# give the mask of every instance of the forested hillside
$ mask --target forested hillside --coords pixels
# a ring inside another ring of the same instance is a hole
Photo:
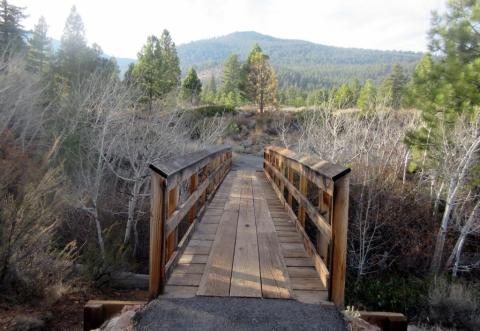
[[[183,73],[192,66],[198,69],[200,76],[207,77],[212,73],[218,74],[221,70],[221,65],[230,54],[238,54],[241,60],[245,60],[253,45],[258,43],[269,56],[272,64],[277,72],[280,87],[293,85],[305,89],[336,86],[356,78],[363,82],[369,78],[378,83],[390,73],[393,64],[397,63],[402,65],[406,70],[411,71],[420,58],[422,54],[410,52],[386,51],[333,47],[322,45],[300,40],[293,40],[281,39],[253,32],[236,32],[225,36],[192,42],[178,46],[178,53]]]

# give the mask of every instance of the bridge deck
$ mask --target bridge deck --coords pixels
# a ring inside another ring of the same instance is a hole
[[[314,267],[312,259],[307,255],[302,240],[289,216],[276,196],[264,173],[256,171],[232,171],[227,176],[203,215],[189,243],[167,282],[163,297],[221,296],[296,299],[303,302],[319,303],[327,301],[327,291],[323,285]]]

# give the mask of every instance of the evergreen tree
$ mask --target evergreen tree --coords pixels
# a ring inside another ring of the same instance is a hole
[[[226,61],[224,65],[223,71],[221,93],[222,97],[226,99],[226,104],[232,105],[236,105],[241,99],[241,67],[237,55],[230,55]]]
[[[16,52],[23,51],[26,46],[24,39],[25,31],[21,22],[26,16],[24,13],[25,8],[19,7],[8,3],[8,0],[2,0],[0,7],[0,50],[5,57]]]
[[[375,109],[376,95],[376,90],[372,80],[367,80],[361,90],[359,96],[357,103],[358,108],[359,108],[364,111],[371,111]]]
[[[133,69],[133,74],[136,83],[142,91],[143,95],[140,101],[147,103],[149,106],[150,111],[152,107],[153,100],[164,95],[165,88],[163,86],[164,80],[162,67],[164,66],[163,58],[158,38],[154,36],[149,36],[146,43],[138,54],[138,60]]]
[[[212,74],[202,90],[201,97],[202,102],[203,102],[207,104],[215,104],[217,99],[217,87],[216,83],[215,78]]]
[[[336,106],[340,109],[344,109],[349,107],[352,105],[353,95],[351,90],[348,84],[343,84],[336,90],[335,95],[335,102]]]
[[[393,68],[391,73],[384,82],[382,88],[382,95],[385,105],[394,109],[399,109],[402,104],[402,100],[408,80],[402,68],[399,64],[395,64]]]
[[[253,48],[247,60],[245,69],[246,71],[246,90],[249,100],[255,102],[258,106],[261,113],[263,114],[265,106],[270,105],[276,106],[277,102],[277,86],[278,84],[274,70],[268,62],[269,58],[261,49],[257,43]]]
[[[480,103],[479,83],[480,79],[480,37],[477,29],[480,24],[480,4],[478,0],[452,0],[447,3],[447,13],[441,17],[435,13],[430,34],[430,49],[437,56],[434,61],[430,55],[425,56],[417,66],[408,93],[408,101],[422,111],[423,126],[407,134],[406,142],[411,148],[414,165],[426,168],[438,169],[438,163],[445,161],[445,146],[449,144],[453,130],[448,129],[454,127],[460,115],[468,115],[472,119],[476,120]],[[472,167],[478,167],[478,163],[469,165],[466,159],[462,159],[463,166],[462,170],[449,175],[445,197],[445,206],[440,227],[438,231],[432,263],[432,271],[438,272],[442,263],[445,242],[450,221],[456,200],[456,195],[461,186],[471,185],[465,175],[474,171]],[[468,155],[470,147],[464,146],[465,150],[464,155]],[[475,181],[477,175],[473,174],[471,181]]]
[[[60,48],[55,58],[54,71],[56,79],[55,83],[57,91],[64,91],[61,93],[67,93],[73,87],[81,83],[88,77],[94,73],[108,77],[114,75],[118,75],[118,67],[114,59],[109,59],[104,57],[101,48],[95,44],[91,47],[87,46],[83,22],[81,17],[76,10],[74,5],[65,23],[64,32],[61,38]]]
[[[175,43],[174,43],[168,30],[163,30],[162,34],[159,40],[159,45],[162,58],[162,67],[163,81],[161,85],[161,93],[165,95],[180,85],[180,77],[181,73],[179,64],[179,60],[176,49]]]
[[[148,37],[146,43],[138,55],[138,60],[132,71],[133,77],[135,82],[143,92],[142,101],[148,104],[150,109],[155,99],[163,98],[169,93],[179,86],[180,80],[180,72],[179,61],[175,46],[168,31],[164,30],[160,39],[155,36]]]
[[[193,105],[197,104],[199,98],[202,90],[202,84],[196,72],[193,68],[190,68],[187,74],[182,83],[182,97],[187,100]]]
[[[29,71],[43,73],[48,69],[48,65],[50,61],[52,53],[51,45],[51,41],[47,34],[48,27],[43,15],[35,26],[31,37],[28,41],[27,67]]]

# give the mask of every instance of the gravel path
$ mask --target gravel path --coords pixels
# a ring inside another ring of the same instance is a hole
[[[345,323],[340,312],[334,306],[326,305],[315,305],[305,304],[292,300],[276,300],[244,298],[195,297],[186,299],[158,299],[151,302],[141,311],[134,316],[134,330],[213,330],[309,330],[342,331],[346,330]]]
[[[262,170],[263,168],[263,158],[254,155],[241,153],[233,152],[233,166],[232,170]]]

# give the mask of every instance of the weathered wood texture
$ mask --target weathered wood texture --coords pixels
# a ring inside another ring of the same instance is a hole
[[[349,175],[350,169],[324,161],[309,155],[301,154],[286,149],[273,146],[267,146],[264,152],[264,169],[276,195],[287,211],[286,215],[278,209],[271,210],[273,216],[281,218],[275,224],[280,238],[288,238],[283,243],[284,247],[283,252],[288,267],[306,267],[307,260],[293,260],[303,258],[301,249],[290,244],[298,243],[298,238],[289,236],[289,233],[298,232],[306,252],[311,259],[323,286],[328,288],[328,298],[341,308],[344,304],[344,298],[346,263],[346,245],[348,218]],[[291,282],[294,290],[314,290],[322,288],[305,277],[296,278]],[[307,270],[291,269],[296,276],[301,272],[312,274]],[[291,224],[280,221],[292,220]],[[311,295],[302,292],[303,297]]]
[[[202,214],[205,208],[196,208],[199,203],[204,206],[207,199],[212,198],[214,193],[231,168],[231,159],[232,155],[230,147],[217,147],[182,156],[161,164],[150,165],[152,172],[151,211],[150,229],[149,296],[152,300],[162,292],[167,276],[171,274],[174,267],[186,249],[189,241],[194,232],[198,216]],[[181,186],[184,182],[187,186],[188,197],[180,203]],[[180,232],[179,225],[186,220],[188,226],[187,230]],[[194,248],[189,248],[188,253],[194,252]],[[206,248],[195,248],[198,251]],[[201,173],[201,182],[198,181]]]

